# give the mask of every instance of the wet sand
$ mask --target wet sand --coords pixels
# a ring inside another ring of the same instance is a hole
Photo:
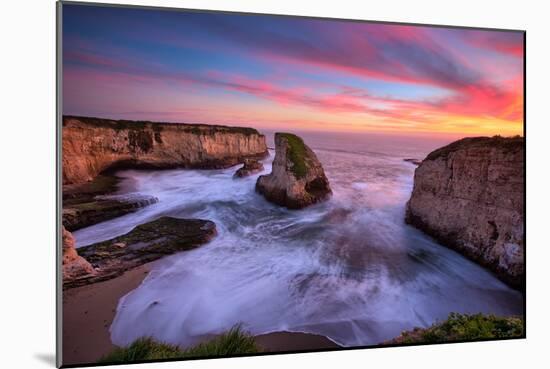
[[[63,292],[63,365],[94,363],[117,346],[111,343],[109,328],[114,318],[119,299],[134,289],[138,287],[151,269],[154,263],[149,263],[128,271],[119,277],[107,281],[70,289]],[[264,352],[295,351],[335,348],[340,347],[324,336],[303,333],[287,332],[273,332],[255,337],[258,345]]]
[[[303,351],[338,348],[341,347],[326,337],[325,336],[305,333],[291,332],[281,331],[283,332],[276,332],[255,336],[256,343],[262,348],[264,352],[298,351]]]
[[[111,343],[109,329],[115,315],[119,299],[140,285],[151,268],[151,264],[146,264],[129,271],[117,278],[106,281],[67,290],[63,292],[63,365],[93,363],[116,347]]]

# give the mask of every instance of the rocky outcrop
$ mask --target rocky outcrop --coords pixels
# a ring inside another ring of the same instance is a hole
[[[178,168],[225,168],[242,162],[247,158],[261,159],[267,155],[266,138],[255,129],[247,128],[194,124],[160,123],[63,116],[62,143],[63,184],[75,184],[90,181],[103,172],[120,168],[146,168],[155,169]]]
[[[216,235],[216,224],[208,220],[196,219],[181,219],[169,217],[162,217],[154,221],[137,226],[127,234],[105,241],[79,248],[77,253],[95,268],[95,273],[91,275],[84,275],[76,279],[64,281],[64,288],[70,288],[115,278],[128,270],[155,260],[167,255],[182,251],[190,250],[208,242]]]
[[[291,209],[298,209],[327,199],[332,193],[329,183],[322,166],[315,154],[303,141],[300,137],[289,133],[275,133],[275,157],[273,162],[272,171],[269,175],[263,175],[258,178],[255,189],[268,200]]]
[[[63,189],[63,208],[62,213],[64,226],[68,231],[73,231],[136,211],[139,209],[159,201],[156,197],[134,194],[119,195],[113,194],[118,188],[119,178],[115,176],[99,175],[91,181],[80,184],[72,185],[65,185]]]
[[[235,172],[234,177],[239,178],[246,177],[260,172],[264,170],[264,167],[262,163],[256,160],[250,159],[245,159],[244,164],[244,165]]]
[[[520,137],[508,138],[496,137],[490,138],[480,137],[462,139],[429,154],[415,171],[413,192],[407,206],[406,222],[428,233],[443,244],[460,252],[475,261],[487,267],[503,280],[516,288],[524,288],[524,179],[524,139]]]
[[[73,283],[79,279],[92,277],[96,274],[94,269],[90,263],[80,256],[78,254],[75,247],[75,240],[71,233],[62,226],[62,265],[63,283]]]
[[[111,196],[99,197],[90,202],[80,203],[76,203],[63,207],[63,225],[71,231],[86,227],[111,219],[122,216],[135,211],[144,207],[158,202],[157,198],[152,196],[136,195],[128,196],[124,195],[113,195]]]

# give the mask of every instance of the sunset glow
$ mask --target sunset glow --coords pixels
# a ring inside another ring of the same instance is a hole
[[[523,135],[523,34],[518,32],[439,28],[268,16],[160,11],[137,9],[64,5],[63,29],[63,114],[125,119],[252,126],[261,129],[327,130],[413,134],[472,135]]]

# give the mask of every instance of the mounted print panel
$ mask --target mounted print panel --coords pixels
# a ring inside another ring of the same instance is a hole
[[[525,109],[524,97],[525,31],[519,31],[258,14],[64,2],[58,3],[59,179],[58,364],[64,367],[409,345],[525,338]]]

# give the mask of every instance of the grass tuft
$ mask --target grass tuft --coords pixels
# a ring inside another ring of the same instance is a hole
[[[227,332],[211,340],[184,351],[185,357],[227,356],[230,355],[255,353],[259,352],[259,348],[257,346],[253,337],[241,330],[240,326],[236,326]]]
[[[107,355],[100,359],[99,363],[125,363],[139,361],[174,359],[180,359],[198,357],[214,357],[238,355],[256,353],[260,351],[255,342],[253,337],[242,330],[240,326],[236,326],[227,332],[207,342],[202,343],[194,347],[184,350],[181,349],[177,346],[156,341],[150,337],[139,338],[127,347],[117,348]]]
[[[177,358],[182,357],[182,351],[177,346],[156,342],[152,337],[145,337],[137,340],[127,347],[114,349],[112,352],[103,357],[98,361],[101,363],[123,363],[139,361],[166,359]]]

